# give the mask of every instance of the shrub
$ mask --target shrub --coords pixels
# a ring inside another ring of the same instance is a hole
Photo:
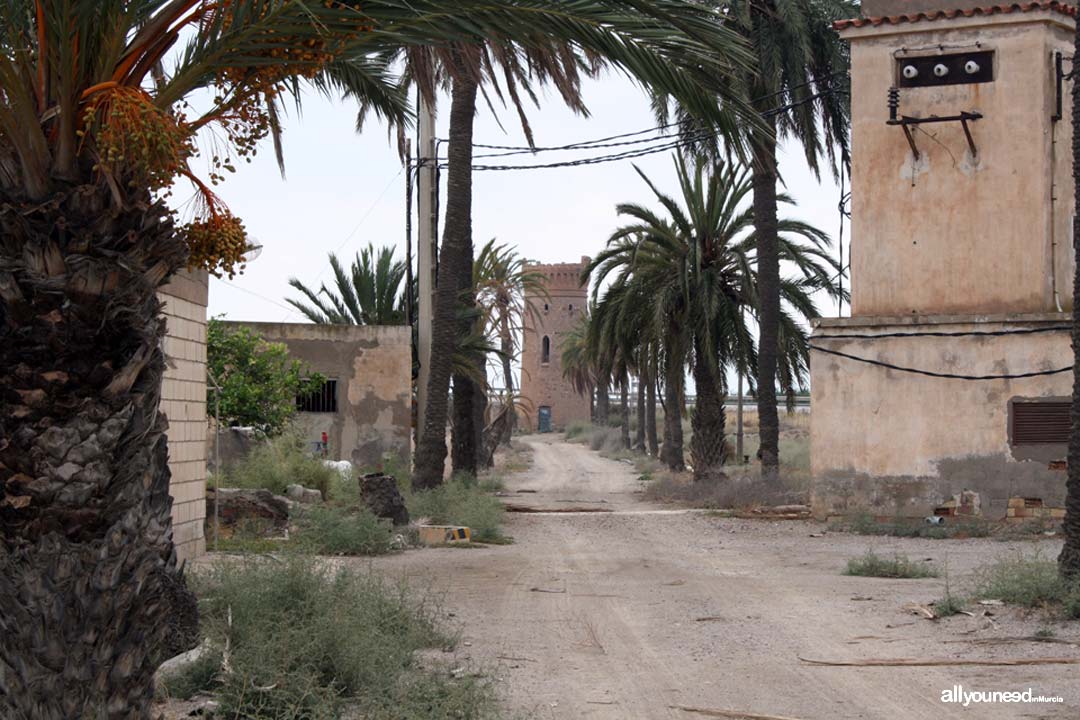
[[[221,672],[211,686],[221,704],[221,716],[261,720],[331,720],[353,712],[365,718],[494,717],[494,699],[488,683],[472,678],[461,681],[419,667],[413,654],[423,648],[449,646],[451,639],[435,627],[433,607],[412,598],[404,586],[390,585],[372,573],[341,569],[333,573],[299,556],[283,561],[218,564],[199,584],[204,603],[204,628],[219,658],[227,643],[230,672]]]
[[[501,528],[505,511],[502,504],[498,499],[482,490],[474,479],[457,477],[431,490],[408,492],[406,496],[410,515],[414,518],[424,517],[437,524],[462,525],[470,528],[473,540],[480,542],[497,542],[503,539]]]
[[[1057,564],[1053,561],[1045,559],[1038,553],[1028,556],[1018,553],[998,560],[977,570],[975,576],[975,589],[980,598],[999,599],[1007,603],[1030,607],[1040,607],[1056,603],[1067,605],[1072,596],[1078,596],[1077,586],[1072,588],[1059,576]]]
[[[589,435],[592,427],[591,423],[580,421],[573,421],[566,426],[565,435],[566,440],[571,441],[579,439]]]
[[[248,456],[228,469],[222,487],[264,488],[276,494],[284,494],[286,487],[293,483],[320,490],[325,498],[329,497],[335,484],[342,482],[338,472],[310,454],[301,435],[293,430],[255,447]]]
[[[221,655],[216,652],[206,652],[190,664],[164,677],[159,691],[167,697],[187,700],[213,686],[221,665]]]
[[[939,573],[936,568],[931,565],[913,562],[907,556],[895,555],[891,558],[887,558],[879,556],[869,549],[863,556],[849,559],[844,574],[853,576],[907,579],[937,577]]]
[[[929,525],[923,519],[898,517],[886,522],[877,521],[872,515],[866,512],[859,512],[841,521],[831,523],[830,529],[837,531],[845,531],[863,535],[905,537],[935,539],[974,537],[985,537],[991,534],[993,525],[985,520],[977,518],[949,518],[944,525]]]
[[[306,509],[300,518],[297,543],[300,548],[320,555],[377,555],[392,551],[392,528],[365,508],[348,511],[335,507],[316,507]]]

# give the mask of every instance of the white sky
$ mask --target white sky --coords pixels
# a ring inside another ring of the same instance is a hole
[[[315,94],[305,98],[301,116],[293,112],[285,121],[286,180],[281,179],[268,141],[252,165],[243,164],[217,191],[264,248],[261,256],[233,281],[211,280],[209,312],[232,320],[301,322],[303,318],[283,301],[297,295],[286,283],[294,275],[312,287],[330,278],[326,254],[334,250],[347,264],[357,250],[368,243],[396,245],[398,258],[404,258],[405,177],[385,126],[372,121],[361,135],[355,132],[355,110],[353,104],[329,101]],[[630,160],[597,165],[536,171],[478,172],[474,174],[473,230],[477,248],[492,237],[514,244],[525,258],[546,262],[568,262],[598,252],[619,222],[615,203],[632,201],[655,205],[651,193],[633,170]],[[582,119],[564,108],[556,94],[544,93],[543,109],[529,112],[537,145],[556,145],[646,129],[655,126],[644,93],[622,76],[611,75],[585,83],[584,97],[593,115]],[[837,238],[839,189],[829,175],[819,184],[809,172],[796,145],[782,155],[781,171],[799,207],[787,213],[815,224]],[[474,142],[513,145],[525,144],[514,110],[499,111],[505,132],[481,101]],[[661,189],[674,193],[672,159],[666,152],[634,160]],[[517,164],[571,159],[581,156],[564,152],[490,160],[494,163]],[[449,100],[442,99],[436,135],[446,137]],[[835,314],[835,304],[820,299],[823,314]],[[849,228],[845,227],[845,259]]]

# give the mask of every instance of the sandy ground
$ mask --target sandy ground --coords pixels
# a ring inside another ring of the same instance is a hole
[[[1080,667],[1067,665],[984,667],[823,667],[806,664],[799,657],[846,661],[874,658],[993,659],[1080,656],[1076,645],[1008,641],[990,645],[972,640],[1029,635],[1049,625],[1060,639],[1080,640],[1080,626],[995,606],[992,617],[958,616],[934,622],[916,616],[904,605],[930,602],[944,595],[944,579],[892,580],[841,576],[845,560],[870,548],[946,564],[952,585],[961,587],[972,568],[1003,553],[1037,546],[1050,558],[1059,550],[1056,541],[1005,543],[990,539],[940,541],[865,537],[823,532],[822,525],[800,522],[747,521],[653,506],[641,501],[634,469],[548,435],[523,439],[536,450],[530,471],[510,477],[507,501],[542,508],[590,506],[613,512],[589,514],[511,514],[507,527],[514,545],[471,549],[430,549],[362,562],[392,576],[403,576],[438,593],[449,621],[462,633],[455,661],[473,664],[493,675],[512,713],[526,718],[706,718],[683,707],[773,715],[802,720],[985,718],[1080,718]],[[969,690],[1024,690],[1064,697],[1064,704],[1002,704],[965,707],[941,703],[941,692],[959,683]]]

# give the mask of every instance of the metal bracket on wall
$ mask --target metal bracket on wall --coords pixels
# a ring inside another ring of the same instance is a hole
[[[968,123],[984,118],[981,113],[963,111],[956,115],[946,116],[933,116],[925,118],[912,117],[898,114],[899,102],[899,91],[895,86],[889,89],[889,100],[888,104],[890,115],[886,125],[901,127],[915,159],[919,160],[921,156],[910,127],[914,125],[947,122],[960,122],[962,126],[968,145],[973,157],[977,157],[978,152]]]

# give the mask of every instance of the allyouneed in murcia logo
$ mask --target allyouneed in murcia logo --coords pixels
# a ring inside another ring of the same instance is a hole
[[[1059,696],[1052,696],[1036,695],[1032,688],[1022,691],[977,691],[965,690],[962,685],[958,684],[942,691],[941,696],[941,703],[957,703],[966,707],[972,704],[993,703],[1058,703],[1063,702],[1063,698]]]

